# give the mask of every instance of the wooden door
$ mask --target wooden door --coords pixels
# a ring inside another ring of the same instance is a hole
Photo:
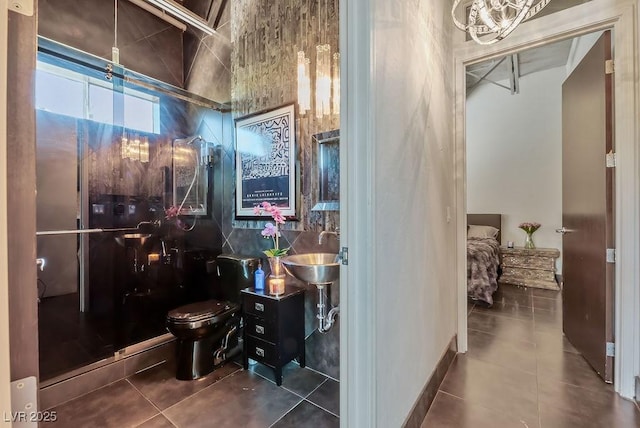
[[[582,354],[587,361],[605,381],[611,382],[613,377],[613,358],[607,357],[606,344],[613,341],[613,300],[614,264],[607,261],[607,248],[614,248],[613,203],[613,167],[607,167],[606,156],[613,148],[612,74],[605,70],[605,62],[611,59],[611,31],[606,31],[565,81],[562,90],[563,164],[563,275],[564,282],[563,297],[563,327],[566,337]]]

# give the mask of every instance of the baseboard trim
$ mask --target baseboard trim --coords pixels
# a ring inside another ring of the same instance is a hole
[[[421,393],[404,423],[402,428],[419,428],[426,416],[428,411],[432,404],[439,388],[457,352],[457,335],[454,335],[447,348],[444,352],[433,373]]]
[[[89,371],[68,378],[56,383],[45,386],[40,385],[38,410],[46,410],[110,384],[116,382],[142,370],[150,368],[161,363],[175,358],[175,339],[117,360],[113,361]]]

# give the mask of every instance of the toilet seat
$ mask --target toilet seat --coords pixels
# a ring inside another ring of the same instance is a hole
[[[167,317],[168,322],[176,326],[196,329],[201,327],[218,323],[227,319],[229,315],[239,311],[241,307],[237,304],[225,301],[211,300],[198,302],[185,305],[172,310],[168,312]]]

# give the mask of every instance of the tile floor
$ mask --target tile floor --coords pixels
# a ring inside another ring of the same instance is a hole
[[[138,427],[151,428],[234,427],[276,428],[311,426],[319,428],[328,427],[339,427],[339,383],[319,373],[291,363],[283,369],[283,386],[277,387],[271,370],[259,364],[252,365],[247,372],[235,363],[229,363],[205,377],[195,381],[179,381],[174,378],[175,370],[172,362],[165,362],[51,409],[57,411],[57,421],[41,426],[64,427]]]
[[[492,308],[486,308],[479,304],[469,303],[468,331],[469,353],[457,355],[449,370],[421,427],[485,428],[522,427],[534,428],[640,427],[640,413],[634,403],[623,399],[613,392],[613,388],[602,381],[562,334],[562,305],[561,292],[502,285],[494,296],[495,302]]]

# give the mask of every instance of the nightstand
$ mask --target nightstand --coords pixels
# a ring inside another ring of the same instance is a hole
[[[529,287],[560,290],[555,275],[555,263],[560,254],[559,250],[551,248],[544,248],[526,249],[522,247],[509,248],[505,247],[501,247],[501,260],[502,274],[499,279],[500,282]]]
[[[284,293],[278,296],[269,295],[267,282],[264,291],[256,291],[253,287],[242,290],[242,302],[244,322],[243,341],[243,363],[244,369],[248,369],[248,360],[252,359],[273,369],[275,374],[276,383],[279,387],[282,382],[282,367],[292,360],[297,357],[301,367],[305,367],[304,306],[304,289],[287,285]]]

